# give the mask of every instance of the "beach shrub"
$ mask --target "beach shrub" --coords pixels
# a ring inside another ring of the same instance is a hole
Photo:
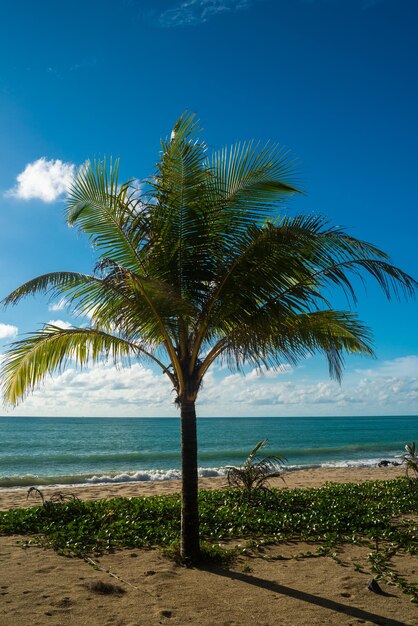
[[[418,453],[415,442],[413,442],[405,445],[405,452],[402,458],[404,463],[406,467],[406,475],[409,481],[411,487],[418,487]]]
[[[268,484],[270,479],[278,477],[284,480],[282,473],[283,466],[287,460],[283,457],[275,455],[269,455],[260,459],[256,454],[267,444],[268,440],[264,439],[257,444],[253,449],[242,466],[231,466],[227,467],[227,477],[229,486],[241,489],[247,498],[251,499],[255,491],[260,490],[268,490]]]

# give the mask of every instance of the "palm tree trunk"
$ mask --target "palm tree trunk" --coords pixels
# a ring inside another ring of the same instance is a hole
[[[181,437],[182,459],[182,496],[181,519],[181,543],[180,550],[182,558],[191,563],[197,563],[200,557],[199,534],[198,497],[197,447],[196,418],[195,405],[195,401],[187,400],[181,401]]]

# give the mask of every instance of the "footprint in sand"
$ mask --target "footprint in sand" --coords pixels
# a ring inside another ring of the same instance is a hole
[[[67,609],[71,608],[74,604],[74,602],[69,597],[65,597],[60,600],[51,603],[51,606],[62,609]]]
[[[55,568],[56,570],[56,566],[50,566],[42,568],[41,568],[35,571],[35,573],[39,574],[48,573],[52,572]]]

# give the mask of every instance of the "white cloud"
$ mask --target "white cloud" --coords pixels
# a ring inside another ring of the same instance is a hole
[[[58,302],[53,303],[48,306],[48,310],[52,312],[61,311],[65,309],[68,305],[68,303],[66,299],[65,298],[61,298]]]
[[[348,371],[342,385],[324,378],[307,380],[303,370],[289,368],[285,371],[269,371],[267,376],[256,376],[251,372],[246,377],[237,373],[227,374],[217,366],[208,371],[198,398],[197,413],[201,416],[252,416],[279,415],[298,416],[321,415],[385,415],[415,414],[418,403],[418,356],[412,355],[387,361],[367,370]],[[130,368],[118,368],[111,364],[87,367],[81,371],[72,366],[61,374],[47,379],[46,383],[15,410],[16,414],[27,415],[142,416],[175,416],[179,413],[174,404],[174,395],[171,384],[167,377],[151,367],[134,362]]]
[[[223,376],[220,368],[208,371],[199,399],[199,414],[212,415],[326,415],[415,414],[418,400],[418,356],[411,355],[379,363],[371,369],[348,371],[341,386],[334,381],[323,379],[314,381],[303,378],[305,369],[299,368],[294,371],[291,367],[279,372],[269,371],[267,376],[257,376],[255,369],[245,377],[238,374]]]
[[[61,374],[46,379],[45,383],[14,410],[14,414],[19,415],[48,416],[52,415],[81,416],[176,416],[178,412],[173,403],[174,399],[170,382],[167,377],[137,363],[133,363],[130,368],[117,368],[112,365],[101,365],[81,370],[71,367]]]
[[[97,309],[97,306],[92,306],[90,309],[83,311],[82,316],[87,318],[91,321],[93,320],[95,313]]]
[[[26,165],[25,169],[17,177],[17,182],[16,186],[7,192],[7,195],[23,200],[38,199],[44,202],[52,202],[56,200],[67,191],[73,181],[76,170],[75,164],[70,163],[66,163],[60,160],[49,160],[42,156],[40,159]]]
[[[401,357],[386,361],[383,362],[373,369],[359,369],[355,372],[366,377],[393,377],[397,378],[414,377],[418,377],[418,356],[414,355],[408,355],[410,356]]]
[[[263,377],[268,378],[275,378],[281,374],[288,374],[293,372],[293,367],[289,364],[281,364],[277,370],[263,368],[259,369],[255,368],[248,374],[246,375],[246,379],[249,380],[255,379]]]
[[[0,323],[0,339],[2,339],[11,338],[16,336],[18,332],[18,328],[17,327],[13,325]]]
[[[55,319],[57,320],[51,320],[47,322],[50,325],[55,326],[62,329],[68,329],[72,327],[72,324],[69,323],[59,319]]]

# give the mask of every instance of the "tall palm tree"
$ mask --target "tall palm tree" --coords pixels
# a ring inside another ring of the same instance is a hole
[[[90,314],[91,327],[64,329],[48,325],[12,345],[3,366],[3,386],[6,403],[17,404],[47,376],[64,368],[70,358],[80,366],[108,359],[118,364],[141,358],[152,360],[167,375],[175,391],[181,417],[182,486],[181,554],[193,563],[199,559],[199,543],[197,449],[195,402],[204,376],[215,359],[223,359],[231,369],[240,370],[247,364],[260,368],[277,368],[284,362],[295,363],[310,354],[322,352],[328,360],[330,375],[339,380],[345,353],[372,355],[370,332],[352,312],[334,310],[328,299],[329,288],[339,287],[355,302],[353,278],[368,274],[377,280],[387,297],[403,294],[410,297],[418,285],[412,278],[389,263],[387,255],[373,245],[355,239],[317,215],[286,217],[279,205],[297,191],[292,182],[292,168],[286,153],[268,144],[241,143],[207,156],[205,144],[197,139],[198,127],[192,115],[184,114],[175,125],[170,139],[164,141],[157,169],[140,193],[131,183],[118,183],[118,163],[87,165],[80,170],[68,196],[67,223],[78,226],[89,237],[100,258],[92,275],[64,271],[44,275],[27,282],[7,296],[4,304],[15,304],[32,293],[47,292],[53,297],[65,297],[77,314]]]

